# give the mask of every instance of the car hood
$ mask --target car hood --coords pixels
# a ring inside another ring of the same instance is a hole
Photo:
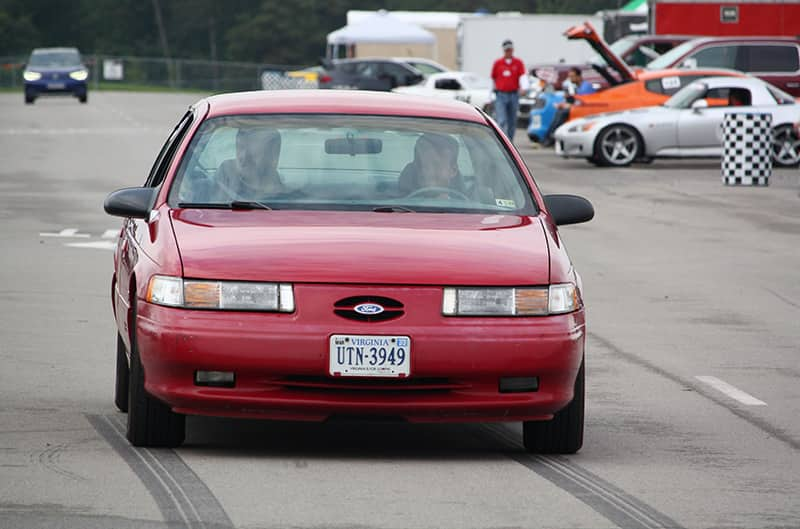
[[[675,110],[662,106],[652,106],[619,111],[595,114],[575,120],[569,121],[568,124],[573,125],[590,121],[594,122],[601,121],[621,121],[626,122],[637,121],[660,114],[673,112]]]
[[[297,282],[459,285],[536,285],[549,283],[549,255],[544,230],[538,217],[500,215],[354,212],[196,210],[172,210],[172,223],[183,266],[184,277],[229,280]]]
[[[87,69],[81,65],[76,65],[74,66],[48,67],[27,66],[26,70],[29,71],[41,73],[70,73],[76,71],[83,70]]]

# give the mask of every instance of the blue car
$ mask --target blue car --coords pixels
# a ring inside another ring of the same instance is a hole
[[[25,104],[32,104],[39,95],[71,95],[78,98],[81,103],[86,103],[88,99],[87,82],[89,75],[88,69],[82,62],[79,51],[75,48],[40,48],[33,50],[23,73]]]
[[[528,127],[528,135],[532,142],[540,143],[546,134],[556,114],[556,105],[565,100],[564,91],[546,91],[537,95],[536,101],[530,111],[530,119]]]

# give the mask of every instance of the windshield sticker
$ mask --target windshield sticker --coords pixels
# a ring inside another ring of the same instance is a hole
[[[676,76],[672,76],[663,78],[661,82],[663,89],[667,90],[671,89],[680,88],[681,84],[680,82],[680,78]]]
[[[497,206],[502,207],[515,208],[516,206],[515,201],[507,199],[496,199],[495,201]]]

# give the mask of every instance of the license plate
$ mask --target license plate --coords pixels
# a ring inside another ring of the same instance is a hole
[[[329,343],[329,373],[334,376],[393,377],[407,377],[410,373],[410,338],[406,336],[348,335],[331,335]]]
[[[532,129],[533,128],[537,129],[541,127],[541,116],[537,115],[533,115],[535,116],[531,116],[531,121],[530,125]]]
[[[47,86],[48,89],[63,89],[65,88],[65,84],[63,83],[48,83]]]

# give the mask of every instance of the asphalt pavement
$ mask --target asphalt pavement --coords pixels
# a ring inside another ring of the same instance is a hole
[[[768,187],[730,187],[722,185],[718,161],[662,161],[620,169],[599,169],[581,160],[561,160],[548,149],[533,149],[521,130],[516,139],[543,193],[578,193],[593,202],[597,217],[588,224],[564,227],[559,231],[583,280],[588,322],[586,435],[583,449],[574,456],[531,456],[522,451],[520,425],[316,424],[189,418],[186,444],[177,450],[132,449],[124,439],[124,417],[113,406],[115,333],[109,298],[113,241],[122,222],[103,213],[102,203],[108,191],[142,184],[165,137],[197,94],[91,93],[87,106],[69,98],[42,99],[24,106],[21,94],[0,94],[0,418],[0,528],[505,528],[800,528],[800,169],[776,169]]]

